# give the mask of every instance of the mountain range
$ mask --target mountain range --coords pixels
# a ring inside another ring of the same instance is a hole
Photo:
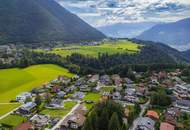
[[[104,34],[92,27],[75,15],[71,13],[65,9],[53,0],[0,0],[0,44],[13,43],[36,43],[50,41],[78,42],[83,41],[102,40],[100,39],[106,38]]]
[[[138,39],[152,41],[157,42],[161,42],[173,47],[174,47],[179,50],[186,50],[190,48],[190,35],[189,37],[190,31],[190,18],[189,18],[178,21],[170,23],[160,24],[154,26],[150,29],[149,29],[138,36],[136,38]]]
[[[101,31],[106,35],[110,37],[119,38],[133,38],[139,35],[146,30],[150,29],[152,27],[157,24],[159,23],[153,22],[141,22],[139,23],[121,23],[113,24],[105,26],[98,27],[97,29]]]

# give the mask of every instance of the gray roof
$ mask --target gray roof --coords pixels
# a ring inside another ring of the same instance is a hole
[[[143,117],[139,118],[139,120],[137,125],[139,128],[143,128],[142,127],[146,129],[144,130],[154,130],[155,121],[148,117]]]
[[[177,105],[186,106],[190,107],[190,100],[178,100],[176,101]]]

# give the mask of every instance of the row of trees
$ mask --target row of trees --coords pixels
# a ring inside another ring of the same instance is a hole
[[[174,64],[176,63],[170,59],[172,58],[166,59],[169,57],[165,57],[160,54],[156,50],[152,50],[150,50],[154,48],[152,47],[144,47],[140,53],[130,55],[128,54],[117,54],[113,55],[103,54],[99,54],[98,58],[95,58],[78,54],[72,54],[72,55],[65,58],[55,54],[51,54],[47,53],[30,51],[31,50],[26,50],[26,49],[21,52],[20,57],[10,64],[0,63],[0,68],[21,67],[25,67],[36,64],[55,64],[68,68],[71,72],[83,75],[91,73],[110,74],[114,74],[116,73],[121,75],[122,76],[128,76],[133,79],[134,77],[131,72],[130,70],[133,70],[139,72],[145,72],[153,70],[173,69],[178,68],[183,68],[184,66],[185,65]],[[152,54],[151,55],[151,51],[154,53]],[[157,58],[160,57],[162,58]]]

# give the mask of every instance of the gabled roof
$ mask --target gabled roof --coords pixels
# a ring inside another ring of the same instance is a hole
[[[175,130],[175,127],[172,125],[168,123],[164,122],[162,122],[160,126],[160,130]]]
[[[147,112],[146,116],[157,119],[159,119],[159,116],[157,112],[152,110],[151,110],[147,111]]]
[[[148,117],[141,117],[139,120],[138,124],[137,122],[137,127],[145,127],[150,130],[154,130],[155,121]]]

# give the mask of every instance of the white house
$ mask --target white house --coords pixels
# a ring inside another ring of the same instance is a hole
[[[16,101],[21,102],[19,103],[24,103],[25,102],[27,98],[32,98],[32,94],[28,92],[24,92],[22,93],[16,97]]]

